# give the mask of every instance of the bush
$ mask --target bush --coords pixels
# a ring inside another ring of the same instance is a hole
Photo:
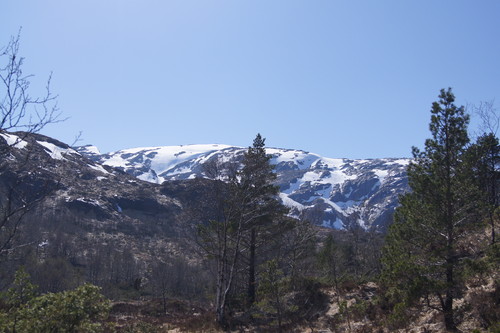
[[[110,302],[102,296],[98,287],[88,284],[82,285],[74,290],[55,293],[48,293],[36,297],[34,292],[35,288],[29,281],[27,274],[22,270],[17,273],[14,285],[7,293],[5,302],[8,306],[4,312],[0,313],[0,332],[15,332],[19,333],[28,332],[86,332],[91,333],[104,331],[103,321],[107,319],[110,308]]]

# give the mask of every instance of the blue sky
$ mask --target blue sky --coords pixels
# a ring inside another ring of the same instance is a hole
[[[79,1],[57,0],[2,0],[0,15],[0,45],[4,45],[22,27],[20,54],[26,58],[24,72],[34,74],[32,95],[42,87],[47,76],[53,71],[52,91],[59,94],[59,105],[68,121],[47,127],[43,133],[69,143],[82,130],[82,144],[95,144],[104,152],[134,147],[199,143],[218,143],[249,146],[258,131],[266,138],[268,146],[301,149],[329,157],[367,158],[411,156],[411,145],[421,147],[428,136],[431,103],[436,100],[441,88],[453,87],[459,105],[495,100],[500,104],[500,1],[425,0],[419,1],[251,0],[176,0],[93,0]]]

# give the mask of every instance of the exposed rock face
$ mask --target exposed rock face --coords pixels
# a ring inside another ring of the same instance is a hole
[[[142,181],[120,170],[107,166],[103,166],[87,158],[63,143],[42,135],[0,132],[0,148],[2,152],[2,162],[0,166],[0,203],[3,208],[12,203],[17,207],[27,204],[28,209],[21,225],[25,232],[18,233],[28,242],[38,244],[52,244],[60,239],[70,246],[74,262],[81,263],[88,259],[88,254],[95,251],[104,244],[118,251],[131,250],[139,258],[154,257],[160,251],[175,251],[179,243],[179,234],[183,228],[179,219],[183,206],[180,201],[161,192],[161,185]],[[8,200],[9,193],[15,193],[14,199]],[[64,237],[57,236],[62,232]]]
[[[277,179],[276,183],[280,188],[280,196],[284,204],[291,208],[291,216],[309,218],[314,224],[336,228],[347,228],[354,225],[381,230],[386,228],[398,203],[398,196],[408,190],[406,174],[407,159],[382,159],[358,160],[325,158],[315,154],[297,150],[268,148],[267,152],[273,156],[271,161],[276,167]],[[95,154],[96,149],[87,147],[76,148],[84,155],[101,164],[118,168],[140,179],[155,183],[161,183],[165,181],[189,179],[208,177],[204,167],[207,162],[217,161],[222,164],[238,166],[246,149],[221,145],[186,145],[129,149],[101,155]]]

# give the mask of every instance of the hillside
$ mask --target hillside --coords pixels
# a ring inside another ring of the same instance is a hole
[[[31,260],[38,262],[44,258],[42,264],[50,266],[52,261],[60,260],[63,266],[46,271],[48,290],[58,290],[67,287],[63,279],[54,284],[61,274],[71,281],[71,274],[82,274],[86,280],[102,286],[112,280],[125,284],[144,275],[154,262],[177,256],[183,252],[182,258],[190,258],[189,253],[183,250],[186,231],[181,218],[184,203],[174,196],[166,195],[160,185],[142,181],[119,170],[93,162],[63,143],[40,134],[2,133],[0,137],[0,147],[7,157],[0,166],[0,200],[3,216],[11,215],[8,220],[4,218],[0,235],[1,254],[13,259],[20,257],[25,258],[14,265],[6,263],[1,278],[9,275],[20,264],[25,264]],[[17,230],[11,240],[10,230]],[[115,266],[119,263],[128,263],[124,266]]]

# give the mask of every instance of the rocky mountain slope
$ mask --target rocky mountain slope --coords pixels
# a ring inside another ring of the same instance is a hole
[[[239,165],[246,148],[218,145],[195,145],[130,149],[102,155],[95,147],[87,146],[74,149],[63,143],[43,135],[2,132],[0,136],[0,144],[4,158],[0,166],[1,195],[7,196],[9,190],[24,191],[24,197],[40,198],[44,200],[43,211],[37,211],[37,219],[49,222],[67,218],[80,227],[91,233],[112,231],[119,234],[122,242],[137,243],[137,235],[148,235],[150,241],[154,243],[160,234],[163,242],[167,234],[174,238],[183,232],[182,219],[183,208],[197,197],[188,193],[203,193],[205,186],[202,180],[208,177],[205,167],[206,163],[217,161],[226,165]],[[325,158],[315,154],[297,150],[268,148],[267,152],[272,155],[272,163],[276,165],[277,179],[282,201],[291,208],[291,216],[306,218],[316,224],[339,229],[359,225],[365,228],[385,229],[397,204],[398,195],[408,190],[405,169],[409,161],[405,159],[385,159],[357,160]],[[175,181],[186,184],[167,188],[160,183]]]
[[[278,175],[276,184],[280,187],[280,196],[284,204],[290,207],[292,217],[306,218],[318,225],[340,229],[358,225],[366,229],[372,228],[382,230],[386,228],[398,203],[398,196],[408,190],[406,175],[406,167],[409,163],[409,159],[374,159],[360,160],[327,158],[311,153],[299,150],[268,148],[267,152],[272,155],[272,162]],[[187,145],[128,149],[101,155],[95,146],[76,147],[79,152],[95,162],[122,170],[140,179],[153,183],[161,184],[165,181],[208,177],[204,164],[216,161],[220,164],[238,165],[244,154],[245,148],[214,144],[212,145]]]
[[[25,239],[15,240],[17,244],[41,244],[41,248],[65,248],[74,254],[64,253],[71,257],[71,262],[76,265],[88,265],[88,260],[105,246],[116,252],[131,251],[139,258],[155,257],[160,253],[170,252],[174,254],[179,251],[179,234],[184,231],[179,218],[184,204],[175,198],[164,194],[160,185],[144,182],[115,168],[101,165],[88,159],[62,142],[39,134],[13,133],[1,132],[0,137],[0,148],[2,159],[0,166],[0,207],[3,213],[15,212],[10,220],[14,221],[17,215],[24,221],[18,226],[26,231],[15,234]],[[7,225],[0,236],[5,236],[11,226]]]

